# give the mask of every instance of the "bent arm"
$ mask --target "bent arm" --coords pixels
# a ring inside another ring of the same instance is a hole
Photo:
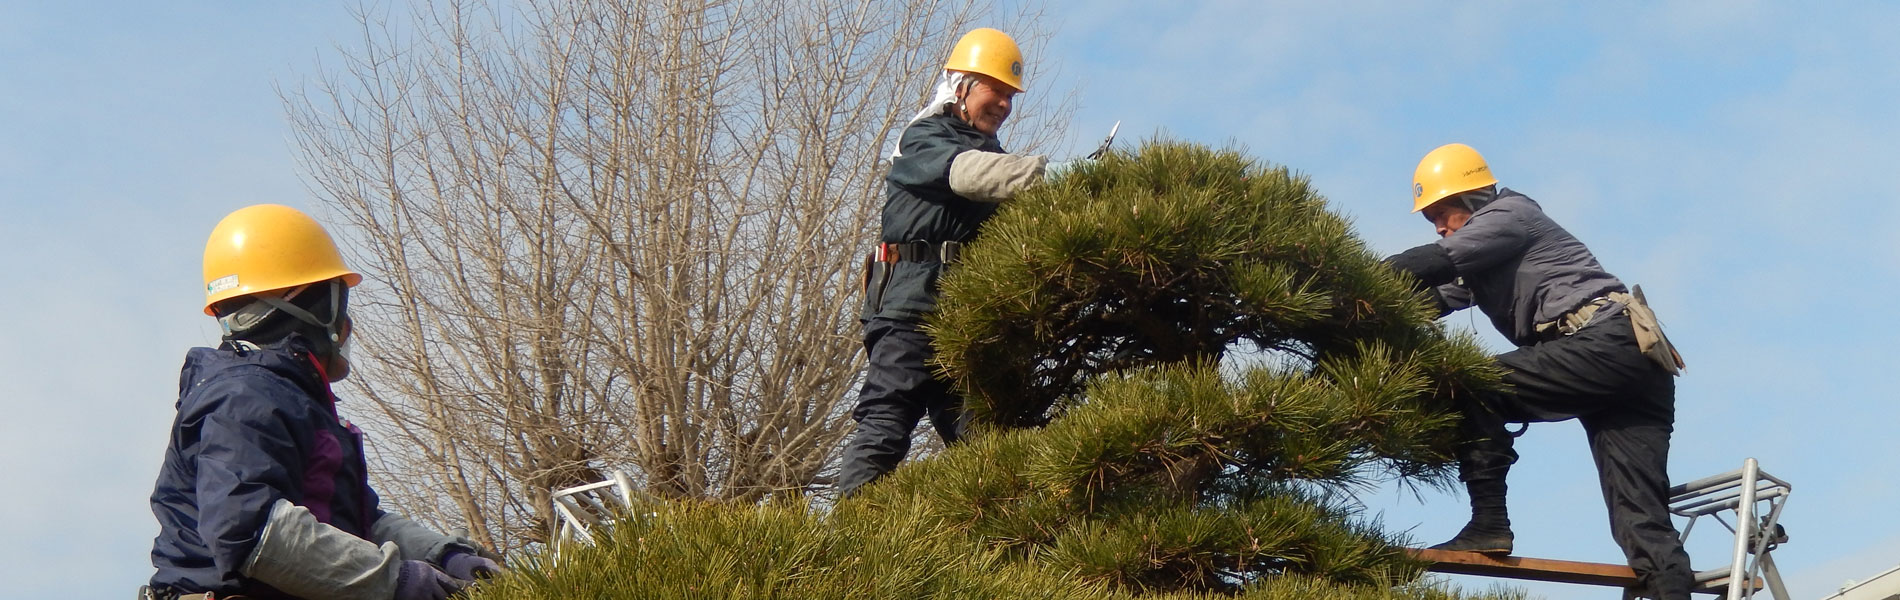
[[[379,545],[318,521],[307,509],[279,499],[273,506],[255,551],[243,566],[243,574],[293,596],[305,598],[333,598],[341,600],[386,600],[395,596],[402,560],[397,544],[387,542]]]
[[[1454,268],[1454,277],[1474,275],[1522,255],[1530,243],[1530,233],[1517,214],[1505,208],[1492,208],[1472,217],[1465,225],[1436,243],[1444,248]]]
[[[1438,302],[1439,318],[1452,312],[1473,306],[1476,302],[1470,290],[1456,283],[1450,283],[1433,288],[1434,299]]]
[[[188,435],[196,435],[198,450],[192,458],[197,476],[193,484],[198,517],[197,530],[222,578],[241,576],[241,566],[254,552],[274,504],[285,500],[298,490],[302,463],[295,434],[286,418],[266,397],[289,385],[260,379],[214,382],[195,399],[197,417]]]
[[[1448,250],[1436,243],[1419,246],[1385,259],[1386,265],[1413,277],[1416,290],[1429,293],[1440,317],[1475,304],[1469,290],[1458,284],[1458,271]]]
[[[1037,155],[1018,155],[970,150],[958,154],[951,162],[948,181],[953,192],[962,197],[979,202],[999,202],[1013,198],[1016,193],[1043,180],[1048,158]]]
[[[1397,270],[1410,275],[1416,280],[1416,290],[1423,291],[1453,282],[1458,276],[1455,266],[1447,249],[1435,243],[1414,247],[1384,260],[1386,264]]]

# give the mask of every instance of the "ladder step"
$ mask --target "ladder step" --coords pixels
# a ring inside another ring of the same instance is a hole
[[[1626,565],[1572,561],[1425,549],[1407,549],[1416,558],[1431,563],[1427,568],[1429,572],[1485,576],[1524,580],[1628,588],[1638,584],[1634,571]],[[1700,572],[1696,574],[1695,593],[1723,595],[1727,589],[1727,569]],[[1762,582],[1754,581],[1754,587],[1761,590]]]
[[[1618,587],[1630,587],[1636,585],[1637,579],[1633,571],[1626,565],[1570,561],[1509,556],[1498,556],[1469,552],[1422,549],[1410,549],[1415,558],[1433,563],[1427,569],[1433,572],[1497,577],[1526,580]]]

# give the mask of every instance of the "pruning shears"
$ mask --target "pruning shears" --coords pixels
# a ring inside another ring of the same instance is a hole
[[[1109,133],[1096,150],[1085,157],[1090,160],[1098,160],[1106,155],[1112,144],[1119,129],[1120,121],[1118,120],[1113,126]]]

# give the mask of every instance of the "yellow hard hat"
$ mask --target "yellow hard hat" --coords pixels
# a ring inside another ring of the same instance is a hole
[[[346,267],[336,245],[320,224],[306,214],[286,206],[265,204],[242,208],[228,215],[215,227],[206,245],[203,264],[206,298],[204,312],[215,317],[213,305],[226,299],[313,283],[341,277],[348,286],[360,284],[361,276]]]
[[[1010,36],[998,30],[990,28],[978,28],[967,33],[960,39],[950,53],[944,69],[978,73],[990,76],[1013,88],[1018,92],[1026,91],[1023,84],[1024,66],[1022,52]]]
[[[1472,147],[1459,143],[1453,143],[1438,147],[1427,154],[1420,162],[1415,172],[1413,185],[1414,205],[1412,212],[1417,212],[1446,197],[1498,183],[1484,158]]]

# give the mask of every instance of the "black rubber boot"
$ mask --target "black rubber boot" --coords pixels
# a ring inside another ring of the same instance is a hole
[[[1487,554],[1510,554],[1513,549],[1513,537],[1506,507],[1506,483],[1502,480],[1469,481],[1466,485],[1470,496],[1473,516],[1468,524],[1451,540],[1431,547],[1436,550],[1477,552]]]

